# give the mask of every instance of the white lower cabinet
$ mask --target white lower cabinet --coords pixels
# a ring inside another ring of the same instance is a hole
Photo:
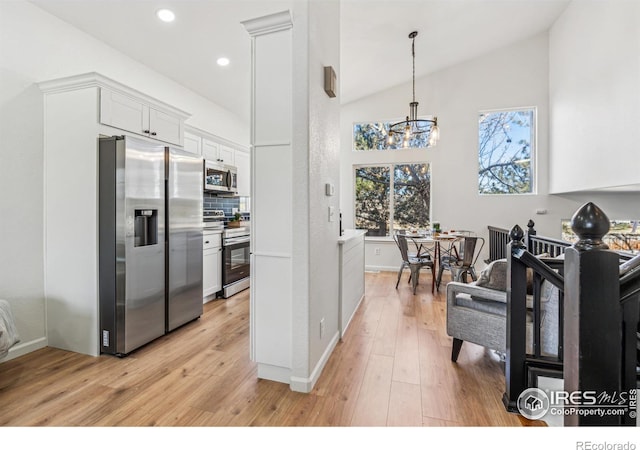
[[[221,236],[220,232],[214,233],[205,231],[203,237],[203,302],[205,303],[216,298],[216,293],[222,289],[222,257]]]
[[[365,291],[364,278],[365,269],[364,246],[364,237],[367,231],[361,230],[345,230],[345,234],[338,239],[339,247],[339,262],[340,270],[339,274],[340,284],[339,315],[339,319],[340,337],[343,337],[364,296]]]

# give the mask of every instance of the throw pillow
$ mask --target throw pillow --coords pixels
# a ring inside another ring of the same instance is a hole
[[[6,300],[0,300],[0,359],[4,358],[8,353],[9,348],[19,342],[19,339],[13,316],[9,304]]]
[[[507,259],[500,259],[492,262],[483,269],[480,274],[476,283],[477,286],[484,287],[497,290],[506,291],[507,285]],[[528,296],[533,294],[533,270],[528,267],[526,271],[527,291]],[[547,258],[550,256],[547,252],[542,254],[536,255],[539,258]]]
[[[495,290],[506,291],[507,279],[507,259],[500,259],[491,262],[486,268],[482,270],[475,285]]]

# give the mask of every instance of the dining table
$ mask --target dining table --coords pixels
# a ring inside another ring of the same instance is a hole
[[[454,243],[466,236],[464,234],[452,232],[444,232],[436,233],[424,231],[407,231],[405,236],[413,242],[416,247],[417,257],[429,257],[434,261],[436,272],[440,263],[442,257],[447,257],[459,259],[458,251]]]

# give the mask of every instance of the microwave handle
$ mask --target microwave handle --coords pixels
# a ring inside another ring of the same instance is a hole
[[[231,170],[228,170],[226,176],[226,185],[229,190],[232,190],[232,174]]]

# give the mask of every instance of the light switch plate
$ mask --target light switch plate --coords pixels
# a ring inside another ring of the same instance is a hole
[[[326,196],[333,196],[335,191],[334,185],[331,183],[326,183],[325,186],[325,192]]]
[[[333,206],[329,206],[328,211],[329,218],[329,222],[334,222],[335,220],[335,209]]]

